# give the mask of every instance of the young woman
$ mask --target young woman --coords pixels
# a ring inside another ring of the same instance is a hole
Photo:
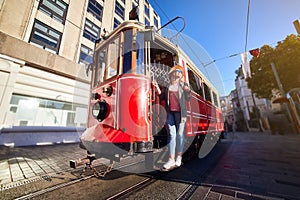
[[[169,160],[163,166],[163,170],[168,170],[172,168],[181,166],[182,162],[182,156],[184,144],[184,131],[187,113],[186,108],[186,104],[185,102],[190,100],[190,89],[187,83],[183,82],[184,72],[182,67],[178,65],[172,67],[169,73],[170,85],[166,89],[166,90],[162,92],[159,87],[156,81],[153,82],[154,86],[156,87],[161,99],[164,99],[166,103],[165,105],[167,113],[167,119],[166,123],[167,129],[169,133],[169,153],[170,151]],[[175,160],[175,154],[177,155]],[[175,153],[177,149],[177,154]]]

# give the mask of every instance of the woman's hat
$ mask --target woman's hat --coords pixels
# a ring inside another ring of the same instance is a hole
[[[177,70],[180,70],[184,76],[184,71],[182,66],[178,65],[173,66],[170,70],[169,73],[170,74]]]

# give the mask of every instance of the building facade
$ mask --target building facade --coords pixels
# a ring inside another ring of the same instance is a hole
[[[90,79],[85,73],[86,65],[92,62],[94,43],[103,33],[111,31],[124,21],[129,20],[129,13],[132,8],[138,6],[138,20],[144,24],[160,28],[160,18],[147,0],[82,0],[78,1],[72,0],[0,0],[0,101],[0,127],[25,126],[79,126],[84,127],[86,123]]]
[[[222,112],[223,114],[225,125],[224,123],[226,132],[235,131],[237,127],[236,126],[238,114],[237,113],[239,109],[239,105],[237,101],[237,92],[236,90],[232,90],[228,96],[221,97],[220,99]]]
[[[252,128],[261,129],[268,128],[267,115],[269,111],[270,107],[270,102],[269,102],[265,99],[260,99],[255,96],[248,87],[247,83],[244,77],[242,76],[237,76],[235,82],[238,100],[237,102],[239,108],[243,115],[242,114],[243,119],[242,119],[245,123],[243,124],[246,124],[248,130]]]

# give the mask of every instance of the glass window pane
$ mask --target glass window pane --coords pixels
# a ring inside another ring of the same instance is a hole
[[[124,20],[124,15],[125,9],[120,5],[121,4],[116,1],[115,9],[115,13],[119,16]]]
[[[41,0],[38,9],[42,11],[46,14],[64,24],[64,23],[66,19],[66,15],[68,6],[68,4],[67,4],[61,0]]]
[[[60,42],[61,37],[61,33],[60,33],[52,28],[38,21],[35,21],[32,32],[29,42],[30,42],[40,45],[38,46],[42,46],[43,49],[53,49],[51,50],[56,52],[54,53],[58,53]]]
[[[84,37],[92,41],[92,43],[93,41],[94,43],[99,36],[100,32],[100,28],[96,25],[87,19],[86,18],[85,26],[83,34]]]
[[[58,39],[60,38],[60,34],[57,33],[51,30],[49,31],[49,35],[50,35]]]
[[[43,32],[47,32],[48,30],[49,29],[41,24],[37,23],[36,24],[35,22],[34,27],[42,31]]]
[[[56,4],[57,3],[61,8],[66,9],[67,7],[66,3],[62,1],[58,0],[57,0]]]
[[[50,9],[51,10],[58,14],[58,15],[63,16],[63,12],[64,13],[62,10],[52,3],[51,3],[47,0],[46,1],[44,0],[44,5]]]

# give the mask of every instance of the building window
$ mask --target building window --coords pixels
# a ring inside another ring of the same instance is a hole
[[[83,45],[81,45],[80,52],[80,60],[79,62],[87,65],[93,62],[93,50]]]
[[[114,29],[120,25],[122,23],[115,18],[114,19],[114,28],[113,26]]]
[[[54,53],[58,54],[62,33],[61,33],[50,27],[46,25],[41,22],[36,20],[34,24],[32,32],[30,38],[29,42],[35,44],[35,45]]]
[[[62,0],[41,0],[38,8],[40,10],[51,17],[57,20],[63,24],[65,24],[66,16],[67,14],[68,4],[67,4]]]
[[[125,5],[125,0],[121,0],[121,3],[122,1]]]
[[[145,16],[145,24],[146,26],[150,26],[150,22]]]
[[[133,0],[138,4],[139,4],[139,0]]]
[[[146,4],[144,7],[145,13],[145,14],[149,19],[150,17],[150,13],[149,8]]]
[[[55,99],[56,100],[36,97],[25,96],[18,94],[12,94],[10,102],[10,108],[9,114],[14,121],[12,123],[25,126],[81,126],[85,128],[88,109],[86,105],[73,103]]]
[[[94,16],[94,17],[100,21],[102,20],[103,10],[103,6],[102,6],[95,0],[89,0],[88,9],[86,10]]]
[[[125,10],[123,6],[116,0],[115,11],[115,13],[119,16],[124,20],[125,19],[124,14]]]
[[[158,27],[158,20],[155,16],[154,18],[154,25],[157,29]]]
[[[100,28],[89,20],[87,19],[86,18],[85,25],[83,35],[86,38],[93,42],[95,42],[98,38],[100,34]]]

